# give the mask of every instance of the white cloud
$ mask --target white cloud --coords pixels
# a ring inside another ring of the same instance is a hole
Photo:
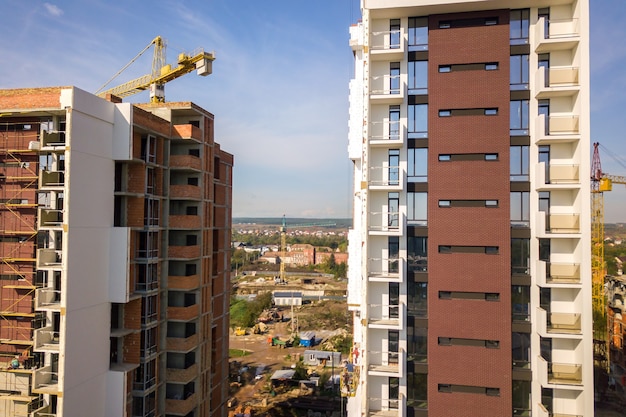
[[[44,6],[48,12],[50,14],[55,17],[59,17],[60,16],[64,13],[62,9],[61,10],[58,6],[48,3],[44,3]]]

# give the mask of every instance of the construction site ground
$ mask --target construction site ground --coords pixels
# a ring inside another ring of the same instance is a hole
[[[268,323],[268,331],[264,334],[256,334],[236,335],[232,330],[230,334],[230,349],[235,352],[242,351],[247,352],[245,356],[232,355],[230,359],[231,377],[231,397],[230,404],[231,416],[235,415],[235,411],[242,412],[249,406],[253,416],[280,416],[297,414],[283,414],[282,406],[285,402],[306,396],[311,399],[310,392],[302,392],[297,388],[281,390],[271,390],[270,376],[277,370],[293,369],[305,350],[318,349],[319,346],[310,347],[294,346],[286,347],[272,346],[270,342],[272,337],[278,337],[282,340],[288,340],[292,333],[291,311],[289,307],[283,307],[282,311],[285,321],[281,321]],[[321,302],[299,307],[295,310],[298,316],[302,316],[301,322],[305,321],[303,316],[316,316],[321,309],[325,314],[329,310],[334,310],[339,313],[347,311],[346,302]],[[315,331],[316,339],[325,339],[336,334],[348,332],[345,326],[333,327],[334,328],[302,329]],[[320,400],[328,407],[329,398],[325,398]],[[263,370],[261,375],[257,376],[257,370]]]

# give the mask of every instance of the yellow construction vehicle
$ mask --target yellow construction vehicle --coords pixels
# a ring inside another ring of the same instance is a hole
[[[245,327],[238,327],[240,326],[236,327],[234,332],[236,336],[243,336],[247,334],[247,331]]]
[[[178,54],[177,64],[166,64],[166,42],[158,35],[135,57],[102,86],[98,90],[96,94],[102,98],[109,94],[122,98],[150,89],[150,102],[157,103],[165,101],[164,88],[165,83],[171,81],[195,70],[198,75],[205,76],[212,73],[212,63],[215,58],[213,53],[206,52],[202,49],[196,50],[190,54],[184,53]],[[103,90],[108,84],[125,70],[154,44],[154,50],[151,73],[127,82],[112,88]]]

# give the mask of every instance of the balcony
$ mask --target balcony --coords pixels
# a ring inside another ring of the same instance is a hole
[[[580,140],[579,121],[579,117],[576,115],[562,116],[551,116],[546,119],[546,115],[540,115],[536,117],[535,130],[536,144],[539,145],[547,144],[570,143]]]
[[[547,168],[545,162],[541,162],[535,166],[535,177],[538,191],[547,191],[559,189],[564,189],[568,190],[574,188],[578,188],[580,181],[579,164],[560,164],[550,163]]]
[[[405,130],[399,121],[392,121],[386,120],[384,121],[379,121],[370,123],[369,128],[369,142],[370,146],[381,147],[396,147],[401,146],[406,136]]]
[[[183,399],[166,398],[165,403],[165,411],[167,414],[186,415],[192,411],[196,407],[198,400],[198,395],[194,393],[195,394],[190,394],[187,398]]]
[[[401,236],[406,227],[405,217],[403,213],[386,211],[384,212],[369,212],[369,223],[368,230],[370,235],[399,236]]]
[[[550,333],[573,334],[581,334],[581,314],[575,313],[548,313],[549,321],[547,324],[547,332]]]
[[[401,79],[399,75],[393,75],[384,74],[386,75],[372,76],[371,81],[370,99],[376,104],[388,104],[392,105],[394,104],[398,105],[403,103],[405,97],[406,85]]]
[[[557,338],[578,339],[581,335],[581,313],[571,313],[553,312],[549,313],[544,309],[539,307],[536,309],[537,315],[537,330],[538,334],[545,338]]]
[[[405,312],[405,305],[401,303],[399,304],[369,304],[369,328],[388,329],[395,329],[399,330],[403,327]]]
[[[43,190],[57,190],[62,191],[64,187],[64,171],[50,171],[42,170],[39,179],[39,188]]]
[[[540,417],[583,417],[583,415],[577,414],[563,413],[561,412],[557,413],[549,412],[544,405],[540,403],[538,406],[537,410],[538,412],[537,416]]]
[[[61,305],[61,291],[50,288],[39,288],[35,290],[35,310],[46,311],[60,311]]]
[[[166,348],[168,351],[185,353],[192,350],[198,346],[198,337],[197,333],[187,337],[166,337]]]
[[[200,128],[190,124],[184,124],[180,125],[174,125],[173,139],[194,139],[199,142],[203,142],[203,136],[202,131]]]
[[[560,50],[569,50],[575,48],[580,41],[580,34],[579,19],[574,18],[570,19],[549,19],[547,23],[545,17],[540,17],[535,27],[535,33],[537,44],[535,48],[535,53],[542,53]]]
[[[375,376],[400,377],[404,377],[404,368],[406,361],[406,356],[405,351],[401,350],[397,352],[368,351],[368,375]]]
[[[41,352],[46,352],[59,353],[59,347],[60,335],[58,331],[54,331],[52,326],[46,327],[34,330],[34,335],[33,350]]]
[[[168,288],[174,290],[194,290],[200,286],[200,275],[191,275],[189,276],[168,276]]]
[[[45,405],[41,407],[36,409],[29,414],[28,417],[57,417],[57,413],[53,413],[52,411],[52,407],[49,405]],[[16,417],[18,417],[17,414]]]
[[[371,60],[376,61],[399,61],[403,59],[405,50],[404,33],[404,29],[402,28],[398,30],[388,31],[372,32],[370,43],[370,52]]]
[[[48,365],[34,370],[33,375],[32,389],[33,393],[40,394],[48,394],[59,395],[60,391],[59,390],[60,388],[58,382],[58,372],[52,372],[52,366]]]
[[[62,251],[48,248],[37,249],[37,268],[42,269],[55,267],[60,268],[62,264]]]
[[[178,199],[195,200],[200,200],[202,197],[202,190],[199,186],[193,185],[170,185],[170,198]]]
[[[194,304],[189,306],[184,307],[168,306],[167,312],[168,316],[167,315],[168,320],[175,320],[188,321],[198,317],[199,313],[199,304]]]
[[[397,399],[369,397],[368,400],[368,410],[367,417],[402,417],[406,415],[406,399],[401,393]]]
[[[535,98],[539,99],[569,96],[575,95],[579,90],[579,71],[578,67],[567,67],[551,68],[539,67],[536,72],[536,78],[538,87],[538,91]]]
[[[63,212],[62,210],[47,208],[40,208],[38,213],[39,229],[59,229],[62,227],[63,219]]]
[[[544,230],[546,231],[546,235],[563,234],[567,235],[580,233],[580,216],[578,213],[564,214],[550,214],[548,217],[545,212],[539,212],[537,218],[537,225],[538,235],[545,235],[540,231]],[[546,225],[546,217],[549,218],[549,226]]]
[[[168,246],[168,257],[171,259],[184,259],[186,260],[199,258],[201,255],[201,247],[198,245],[192,245],[188,246]]]
[[[580,263],[566,263],[550,262],[548,263],[539,261],[538,266],[538,277],[545,277],[545,281],[539,283],[551,285],[554,284],[581,284],[580,275]]]
[[[403,258],[396,257],[392,258],[368,258],[368,280],[371,282],[395,282],[402,283],[403,279],[405,267],[405,261]]]
[[[196,215],[170,215],[168,221],[170,229],[201,229],[201,220],[200,216]]]
[[[170,169],[190,170],[195,171],[202,171],[202,161],[199,157],[191,155],[170,155]]]
[[[194,364],[185,369],[167,368],[167,374],[166,378],[168,383],[178,383],[185,384],[190,382],[195,379],[198,375],[198,364]]]
[[[40,139],[41,149],[51,151],[59,150],[64,151],[66,143],[65,141],[66,135],[64,131],[45,131],[45,130],[41,132]]]
[[[403,187],[405,176],[405,171],[398,166],[390,166],[376,166],[370,167],[368,184],[370,190],[395,191],[399,191],[403,189]]]

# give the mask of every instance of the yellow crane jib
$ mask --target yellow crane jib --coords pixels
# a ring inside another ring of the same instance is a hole
[[[165,41],[158,35],[135,57],[102,86],[96,93],[99,97],[105,97],[108,93],[123,98],[150,89],[150,102],[157,103],[165,101],[164,88],[164,84],[189,73],[195,70],[198,76],[206,76],[212,73],[212,63],[215,59],[214,53],[205,51],[201,48],[190,53],[179,53],[176,64],[166,64],[165,54],[166,46]],[[103,90],[109,83],[119,75],[134,62],[154,44],[154,50],[151,73],[129,81],[115,87]]]

